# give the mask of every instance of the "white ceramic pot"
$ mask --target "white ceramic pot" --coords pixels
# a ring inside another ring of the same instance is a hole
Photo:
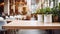
[[[39,22],[43,22],[43,15],[41,14],[39,14],[37,15],[38,19]]]
[[[44,24],[52,23],[52,14],[47,14],[49,15],[44,15]]]

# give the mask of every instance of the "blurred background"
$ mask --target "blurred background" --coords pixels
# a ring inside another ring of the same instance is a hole
[[[46,8],[46,7],[50,7],[50,9],[55,9],[50,11],[54,11],[54,15],[52,19],[53,19],[53,22],[60,22],[60,0],[0,0],[0,17],[3,17],[5,19],[9,19],[13,20],[11,19],[15,20],[13,19],[26,20],[32,20],[30,19],[35,20],[37,20],[37,14],[35,13],[37,9]],[[46,30],[48,33],[53,34],[52,32],[54,32],[54,34],[58,34],[56,33],[60,34],[60,30]],[[40,32],[42,32],[41,29]],[[34,31],[34,30],[33,29],[33,31]],[[23,30],[23,32],[24,32],[24,31]],[[44,32],[45,32],[45,31],[44,30]]]

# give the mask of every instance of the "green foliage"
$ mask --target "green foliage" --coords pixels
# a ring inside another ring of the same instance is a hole
[[[60,9],[60,2],[59,4],[59,11]]]
[[[55,7],[53,7],[52,10],[53,16],[55,16],[59,15],[59,10],[57,6]]]
[[[38,11],[37,9],[35,13],[39,14],[40,13],[40,9],[38,9]]]
[[[52,0],[54,1],[56,0]]]
[[[44,14],[44,9],[42,8],[35,11],[37,12],[35,13],[40,14]]]
[[[45,7],[47,8],[42,8],[37,10],[36,13],[39,14],[52,14],[51,8],[49,7]]]
[[[50,7],[46,7],[45,10],[45,12],[43,13],[48,14],[52,14],[51,8]]]

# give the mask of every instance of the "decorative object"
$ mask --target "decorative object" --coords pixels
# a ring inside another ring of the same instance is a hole
[[[46,7],[45,9],[44,16],[44,24],[52,23],[52,12],[50,7]]]
[[[44,24],[52,23],[52,14],[45,15],[44,13]]]
[[[52,9],[53,13],[52,11],[53,15],[53,22],[58,22],[58,20],[59,10],[58,6],[54,7]]]
[[[44,20],[43,19],[44,9],[42,7],[40,10],[39,8],[36,12],[37,14],[37,18],[39,22],[43,22]]]

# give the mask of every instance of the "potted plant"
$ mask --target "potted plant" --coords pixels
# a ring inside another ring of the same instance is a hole
[[[36,9],[37,18],[39,22],[43,22],[44,20],[43,19],[44,9],[42,8],[37,10]]]
[[[46,7],[45,9],[44,16],[44,24],[51,23],[52,23],[52,12],[50,7]]]
[[[56,5],[56,7],[53,7],[52,9],[53,13],[52,11],[53,15],[53,22],[58,22],[58,17],[59,13],[59,9]]]
[[[58,7],[59,9],[58,14],[59,12],[58,17],[58,22],[60,22],[60,2]]]

